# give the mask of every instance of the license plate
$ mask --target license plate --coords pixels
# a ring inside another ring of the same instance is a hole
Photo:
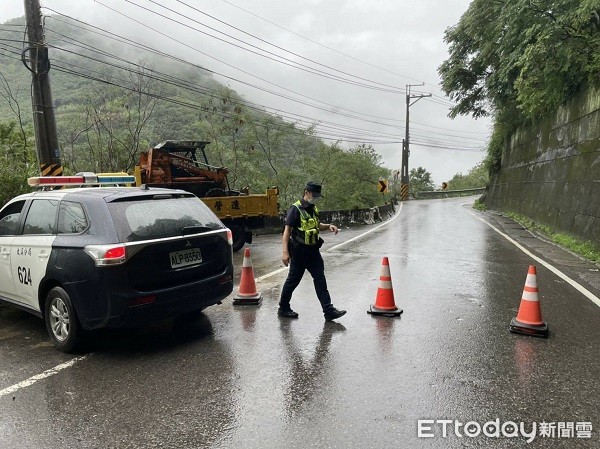
[[[171,266],[173,268],[178,268],[186,266],[198,264],[202,262],[202,258],[200,250],[197,248],[193,248],[188,250],[172,252],[169,254]]]

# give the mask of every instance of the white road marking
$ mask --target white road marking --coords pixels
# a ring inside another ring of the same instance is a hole
[[[359,239],[373,232],[382,227],[387,225],[399,217],[401,212],[403,203],[401,203],[398,211],[392,218],[377,226],[353,238],[332,247],[322,252],[330,252],[335,250],[343,246]],[[278,269],[259,277],[254,280],[258,282],[288,270],[288,267],[283,267]]]
[[[373,232],[382,227],[387,225],[399,217],[401,212],[403,203],[400,203],[400,207],[397,213],[390,219],[372,229],[369,230],[362,234],[330,248],[323,252],[328,252],[333,251],[345,245],[363,237]]]
[[[82,356],[70,360],[45,371],[43,373],[35,375],[23,381],[8,387],[0,390],[0,397],[11,394],[19,390],[27,387],[32,385],[40,380],[47,378],[54,375],[63,370],[72,366],[79,361],[84,360],[88,356]]]
[[[510,242],[523,252],[547,268],[559,277],[568,283],[585,296],[598,306],[600,307],[600,299],[580,284],[549,263],[533,254],[509,236],[482,218],[470,211],[466,210],[466,212],[472,215],[479,220],[483,222]]]
[[[283,267],[276,270],[259,277],[254,280],[257,282],[259,282],[263,280],[285,271],[288,270],[288,267]]]

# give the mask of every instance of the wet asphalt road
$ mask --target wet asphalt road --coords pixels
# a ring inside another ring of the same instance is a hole
[[[329,286],[336,307],[349,310],[337,323],[324,323],[308,273],[296,291],[291,305],[300,315],[298,321],[276,317],[278,294],[286,274],[282,272],[256,282],[265,299],[260,307],[232,307],[230,297],[222,305],[209,308],[194,320],[166,322],[143,330],[100,332],[86,354],[64,355],[52,349],[41,320],[6,306],[0,306],[0,448],[296,448],[317,447],[321,448],[600,447],[600,351],[600,308],[567,282],[526,254],[476,217],[483,218],[599,296],[600,278],[598,268],[538,239],[503,217],[471,210],[472,198],[404,202],[400,213],[385,225],[345,229],[337,236],[327,235],[323,250]],[[432,438],[418,438],[418,420],[478,421],[523,422],[528,433],[533,422],[592,423],[591,439],[571,437],[567,428],[561,438],[537,438],[529,445],[523,437],[457,437],[449,426],[446,439],[438,425]],[[550,338],[542,339],[510,334],[507,327],[517,312],[529,264],[536,264],[543,314],[550,327]],[[401,318],[374,317],[365,313],[376,297],[383,255],[389,258],[396,305],[405,310]],[[280,236],[257,236],[251,250],[257,279],[280,268]],[[46,371],[69,361],[75,363],[55,373]],[[365,237],[337,246],[369,230]],[[242,252],[235,255],[238,274]],[[46,378],[31,379],[44,372]]]

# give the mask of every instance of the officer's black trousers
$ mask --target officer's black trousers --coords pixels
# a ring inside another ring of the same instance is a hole
[[[314,246],[300,245],[293,247],[290,246],[290,254],[291,258],[288,276],[283,286],[279,305],[282,310],[290,310],[290,300],[295,289],[299,284],[304,274],[307,269],[313,278],[316,293],[324,313],[328,312],[333,308],[330,295],[328,291],[327,284],[324,272],[324,263],[318,247]]]

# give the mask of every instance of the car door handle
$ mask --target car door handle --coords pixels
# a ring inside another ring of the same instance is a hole
[[[10,255],[10,251],[7,249],[3,248],[1,252],[2,255],[6,255],[6,256]]]
[[[40,259],[44,259],[49,257],[49,253],[43,252],[42,252],[38,254],[38,256]]]

